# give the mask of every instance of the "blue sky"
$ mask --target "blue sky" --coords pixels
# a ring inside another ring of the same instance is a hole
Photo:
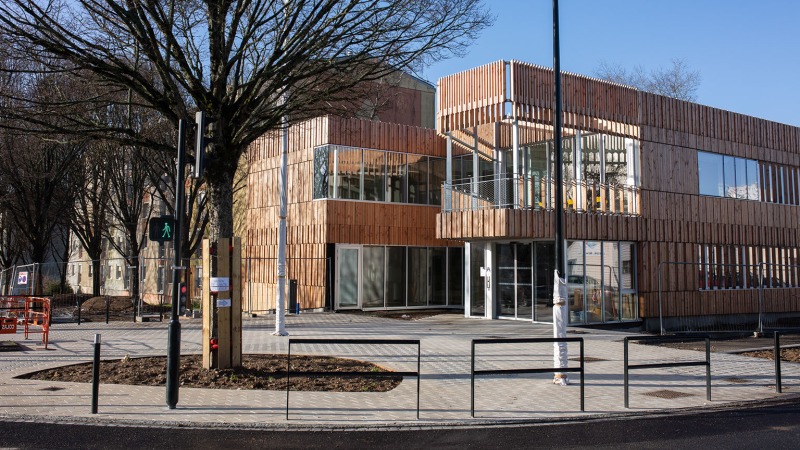
[[[690,67],[701,71],[702,81],[697,93],[699,103],[796,126],[800,125],[800,0],[560,0],[561,68],[566,71],[592,76],[602,60],[629,68],[638,65],[650,69],[669,66],[671,58],[683,58]],[[500,59],[516,59],[552,68],[552,0],[484,0],[496,18],[495,24],[486,30],[464,58],[452,59],[430,66],[423,73],[423,77],[435,83],[440,77]]]

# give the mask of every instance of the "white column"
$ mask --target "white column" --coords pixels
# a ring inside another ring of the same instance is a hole
[[[520,206],[519,191],[519,155],[520,151],[519,146],[519,127],[518,120],[514,119],[512,126],[512,160],[513,168],[512,173],[513,177],[512,186],[514,186],[514,196],[513,201],[516,208]],[[522,188],[524,197],[522,205],[528,205],[527,192],[528,192],[527,181],[522,186]]]
[[[444,190],[443,201],[444,201],[443,208],[446,211],[452,211],[452,188],[453,184],[452,175],[452,137],[450,131],[446,135],[446,169]]]
[[[472,184],[471,195],[472,193],[472,204],[473,210],[477,209],[478,203],[477,201],[478,189],[479,184],[478,183],[479,161],[478,148],[478,142],[477,127],[475,127],[474,130],[473,165]]]

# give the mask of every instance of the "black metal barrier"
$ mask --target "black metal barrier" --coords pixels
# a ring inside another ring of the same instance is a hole
[[[290,379],[291,375],[313,376],[358,377],[377,378],[404,377],[417,376],[417,389],[416,418],[419,419],[420,403],[420,365],[421,357],[420,340],[375,339],[289,339],[287,354],[287,380],[286,403],[286,418],[288,421],[289,415],[289,405]],[[391,372],[370,372],[348,371],[341,372],[319,371],[291,371],[291,352],[292,344],[347,344],[370,345],[417,345],[417,371]]]
[[[707,400],[711,401],[711,377],[710,354],[710,337],[707,335],[696,335],[694,336],[635,336],[625,337],[624,342],[624,404],[625,408],[629,408],[629,370],[642,369],[674,367],[706,366],[706,386]],[[698,341],[705,340],[705,361],[691,361],[664,363],[638,364],[633,365],[629,363],[629,341],[636,341],[676,342]]]
[[[472,339],[471,366],[471,417],[474,418],[475,376],[488,375],[515,374],[548,373],[571,372],[580,372],[580,409],[583,413],[585,409],[584,382],[584,342],[583,338],[513,338],[511,339]],[[519,343],[562,343],[577,342],[580,344],[580,367],[552,368],[510,369],[475,370],[475,345],[492,344]]]
[[[781,330],[768,330],[774,333],[774,355],[775,373],[776,393],[782,393],[782,379],[781,356],[781,351],[780,336],[785,335],[800,335],[800,330],[796,329],[785,329]]]

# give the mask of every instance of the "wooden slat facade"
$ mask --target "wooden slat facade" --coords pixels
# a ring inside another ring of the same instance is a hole
[[[641,317],[658,317],[658,265],[668,261],[697,262],[700,243],[791,250],[794,259],[800,244],[800,216],[797,205],[800,198],[800,128],[649,93],[565,72],[562,76],[565,137],[578,130],[638,138],[641,152],[641,183],[639,216],[566,212],[566,239],[633,241],[637,243],[637,275]],[[438,87],[437,125],[439,133],[457,136],[477,133],[483,145],[510,148],[510,121],[520,120],[521,144],[552,139],[553,70],[514,61],[500,61],[442,78]],[[450,239],[553,239],[552,211],[498,209],[460,212],[442,212],[436,221],[437,236]],[[664,269],[665,290],[663,306],[665,316],[755,313],[754,289],[700,290],[697,267],[673,266]],[[698,151],[758,160],[761,171],[761,201],[699,196]],[[765,304],[774,311],[800,311],[800,289],[765,290]],[[780,187],[779,172],[786,187]]]
[[[381,245],[428,246],[461,246],[461,242],[436,239],[436,216],[440,208],[435,206],[342,200],[313,199],[313,164],[315,147],[330,144],[441,157],[446,155],[445,141],[432,129],[365,120],[321,117],[293,126],[290,130],[288,163],[287,270],[287,278],[298,280],[298,299],[303,309],[325,308],[328,263],[326,245],[340,243]],[[277,188],[281,146],[280,133],[264,136],[254,143],[248,154],[249,169],[247,196],[247,228],[243,254],[245,270],[242,277],[250,282],[245,289],[243,303],[246,309],[254,311],[273,310],[276,292],[277,274],[278,211],[279,203]]]

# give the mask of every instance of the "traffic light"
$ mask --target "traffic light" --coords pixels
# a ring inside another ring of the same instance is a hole
[[[164,242],[172,241],[174,236],[175,226],[175,218],[170,215],[151,218],[149,222],[149,231],[148,236],[151,241]]]
[[[197,111],[195,120],[196,128],[195,151],[195,160],[193,174],[193,178],[202,178],[203,174],[205,158],[205,153],[207,141],[205,134],[207,125],[204,111]]]
[[[188,289],[185,283],[179,283],[179,305],[182,312],[185,308],[187,303],[187,299]]]

